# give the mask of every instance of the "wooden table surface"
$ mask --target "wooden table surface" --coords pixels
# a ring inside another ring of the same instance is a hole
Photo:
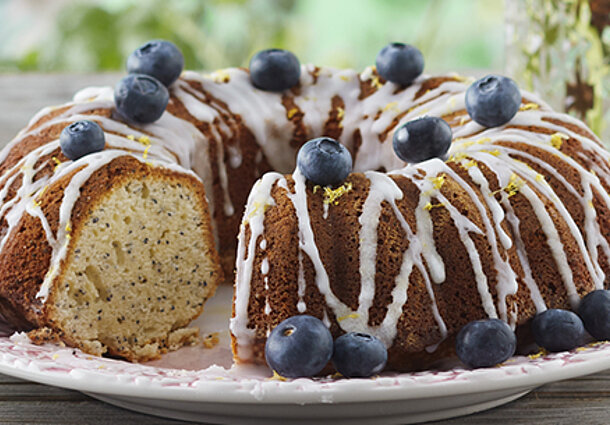
[[[610,369],[602,373],[542,386],[521,399],[495,409],[469,416],[433,423],[446,425],[467,424],[504,424],[569,425],[586,424],[605,425],[610,424]],[[178,424],[183,422],[157,418],[121,409],[95,400],[81,393],[29,382],[0,374],[0,424],[92,424],[96,425],[123,424]],[[80,88],[92,85],[112,85],[120,78],[120,74],[86,75],[56,75],[27,74],[23,75],[0,75],[0,143],[7,143],[28,121],[33,114],[42,107],[62,103],[69,100],[74,92]]]

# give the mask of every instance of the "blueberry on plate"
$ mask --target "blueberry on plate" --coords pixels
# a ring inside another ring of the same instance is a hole
[[[319,373],[331,359],[333,351],[333,340],[330,332],[323,322],[311,315],[298,315],[286,319],[273,329],[266,341],[265,350],[266,361],[270,368],[283,377],[293,378],[300,377],[311,377]]]
[[[161,84],[158,80],[153,77],[142,74],[130,74],[120,80],[115,89],[114,95],[116,108],[118,112],[127,118],[138,123],[150,123],[159,119],[165,110],[169,101],[169,94],[167,88]]]
[[[521,94],[517,85],[512,79],[503,76],[489,75],[474,82],[467,90],[465,96],[465,101],[467,112],[474,121],[483,126],[488,127],[495,127],[500,126],[510,121],[515,115],[519,109],[521,102]]]
[[[439,158],[443,159],[448,151],[452,140],[452,132],[451,128],[443,119],[436,117],[423,117],[406,123],[396,130],[393,137],[393,147],[395,152],[400,159],[408,163],[416,163],[435,158]]]
[[[167,87],[171,85],[181,74],[184,64],[184,58],[181,52],[173,43],[163,40],[151,40],[138,48],[127,58],[127,71],[130,73],[145,74],[154,77]]]
[[[503,362],[509,358],[515,353],[516,347],[516,336],[509,326],[504,321],[497,319],[486,319],[470,322],[461,329],[456,338],[456,351],[459,358],[466,366],[473,368],[488,367],[496,365]]]
[[[306,142],[300,149],[297,156],[297,166],[306,179],[318,185],[325,186],[335,186],[341,184],[347,177],[352,169],[352,160],[351,155],[345,147],[335,140],[327,137],[321,137]]]
[[[300,62],[292,52],[280,49],[269,49],[258,52],[254,55],[249,63],[250,75],[251,80],[255,87],[267,91],[280,92],[288,89],[299,83],[301,71]]]
[[[401,43],[390,43],[379,52],[376,58],[376,68],[379,75],[386,80],[402,85],[408,85],[423,72],[424,64],[423,54],[415,47]]]
[[[531,324],[531,329],[535,342],[541,347],[551,352],[568,351],[582,344],[585,330],[581,319],[574,313],[570,311],[561,309],[549,309],[535,316]]]
[[[60,135],[60,146],[61,150],[66,157],[71,160],[75,160],[89,154],[103,150],[105,145],[105,136],[101,127],[95,122],[87,120],[81,120],[73,123],[63,129]]]
[[[384,368],[387,361],[387,350],[384,344],[377,338],[368,334],[351,332],[343,335],[335,340],[332,361],[337,371],[346,377],[369,377],[380,373]]]
[[[589,334],[598,340],[610,340],[610,290],[595,290],[584,297],[581,301],[578,309],[578,313],[583,321],[585,328]]]

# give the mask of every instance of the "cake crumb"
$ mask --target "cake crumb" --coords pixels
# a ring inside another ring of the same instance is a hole
[[[215,347],[215,346],[219,344],[219,336],[218,332],[214,332],[205,336],[203,339],[203,345],[206,349],[210,349]]]
[[[66,345],[61,341],[60,335],[54,330],[45,326],[44,328],[35,329],[26,333],[31,342],[36,345],[42,345],[48,343],[57,344],[63,347]]]

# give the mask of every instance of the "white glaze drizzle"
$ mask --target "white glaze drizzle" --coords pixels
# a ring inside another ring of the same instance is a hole
[[[540,223],[573,306],[578,299],[565,253],[555,225],[544,205],[530,186],[550,200],[566,223],[583,256],[583,260],[597,288],[602,287],[604,275],[598,263],[597,249],[601,249],[606,255],[610,252],[608,242],[601,236],[595,209],[591,206],[593,190],[600,195],[606,209],[610,200],[600,181],[610,182],[609,156],[597,138],[590,139],[549,120],[560,120],[590,133],[578,121],[552,111],[548,105],[530,93],[522,92],[526,101],[537,104],[537,108],[521,110],[507,126],[486,129],[469,120],[464,111],[464,92],[470,81],[448,81],[414,99],[425,77],[421,77],[405,90],[399,90],[391,83],[384,84],[363,100],[358,100],[358,81],[375,80],[371,67],[359,75],[349,72],[333,72],[323,68],[317,72],[317,83],[313,84],[313,68],[309,67],[302,78],[302,97],[295,97],[295,103],[305,115],[304,122],[308,132],[322,131],[321,125],[329,115],[332,96],[339,96],[345,104],[341,119],[342,134],[339,140],[350,148],[355,130],[361,133],[362,144],[354,163],[354,171],[363,171],[383,167],[408,178],[420,188],[420,197],[415,211],[416,229],[412,231],[398,210],[395,199],[390,184],[374,173],[365,173],[374,187],[382,192],[367,196],[360,218],[360,264],[361,286],[357,311],[352,311],[329,292],[328,276],[316,248],[308,213],[305,188],[298,170],[294,173],[295,192],[288,194],[297,211],[300,245],[314,265],[316,285],[325,298],[329,307],[345,331],[355,329],[379,336],[390,346],[396,332],[396,324],[406,301],[409,277],[416,266],[426,281],[443,282],[445,278],[443,261],[435,248],[429,211],[425,208],[432,196],[443,203],[450,215],[467,250],[485,310],[490,317],[499,316],[515,327],[518,319],[517,305],[512,301],[509,315],[506,298],[517,292],[517,277],[506,255],[500,253],[495,240],[507,251],[514,245],[532,301],[538,311],[544,311],[546,306],[531,270],[519,230],[519,220],[513,210],[506,191],[494,196],[485,177],[475,164],[466,166],[468,159],[483,162],[496,174],[500,187],[506,186],[515,172],[525,182],[520,191],[532,207]],[[430,161],[402,169],[387,143],[380,142],[380,135],[391,128],[385,140],[391,140],[393,130],[403,123],[421,115],[440,116],[460,112],[464,118],[460,124],[453,124],[455,142],[451,148],[450,154],[467,154],[458,162],[467,169],[470,180],[479,187],[482,197],[478,197],[473,188],[451,169],[440,161]],[[585,214],[584,231],[582,235],[552,189],[524,164],[511,158],[510,154],[518,153],[550,172],[550,167],[536,157],[495,142],[515,141],[549,150],[553,149],[550,135],[529,131],[525,128],[506,128],[509,126],[535,126],[564,134],[580,143],[586,151],[603,160],[594,162],[583,153],[572,159],[559,152],[554,152],[580,173],[584,194],[580,195],[565,179],[559,177],[560,182],[582,203]],[[376,236],[381,204],[385,201],[390,205],[408,236],[409,246],[405,253],[383,324],[375,328],[368,326],[368,311],[373,302],[376,256]],[[484,228],[480,229],[462,215],[440,191],[432,191],[427,179],[414,177],[423,170],[424,176],[432,178],[444,173],[466,191],[479,212]],[[487,280],[471,237],[472,232],[486,235],[491,249],[496,276],[497,306],[491,301]],[[434,291],[428,287],[436,320],[445,338],[446,329],[434,300]],[[301,251],[299,256],[299,301],[305,288]],[[393,127],[395,117],[403,111],[407,111]],[[323,210],[323,218],[328,218],[328,210]],[[505,162],[498,172],[498,162]],[[503,227],[506,221],[509,232]]]

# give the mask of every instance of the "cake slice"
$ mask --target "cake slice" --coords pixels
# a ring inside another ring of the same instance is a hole
[[[197,340],[199,330],[185,327],[202,312],[204,302],[212,296],[221,277],[203,185],[191,172],[153,166],[127,154],[118,154],[109,162],[91,155],[89,164],[55,179],[32,201],[30,214],[21,214],[18,224],[10,226],[10,234],[4,235],[5,243],[0,253],[0,300],[4,316],[22,329],[36,328],[30,335],[34,341],[59,340],[91,354],[118,356],[131,361],[144,361],[156,358],[162,353]]]

